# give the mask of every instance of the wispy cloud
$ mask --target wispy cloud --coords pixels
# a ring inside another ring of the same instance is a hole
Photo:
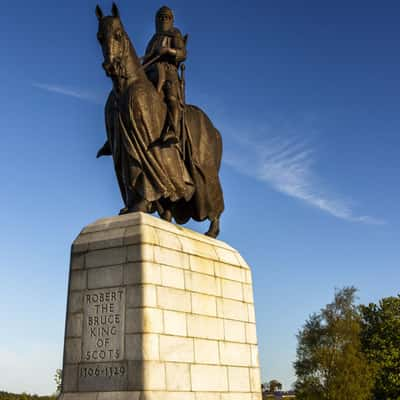
[[[82,100],[87,101],[98,104],[102,104],[103,100],[97,95],[93,93],[87,91],[75,90],[64,86],[47,84],[48,83],[32,82],[32,86],[39,89],[58,94],[62,95],[76,98]]]
[[[315,165],[316,159],[314,149],[306,142],[293,137],[283,139],[279,137],[273,137],[260,143],[247,140],[242,138],[235,138],[241,149],[240,153],[229,150],[224,155],[225,162],[239,171],[244,172],[268,184],[274,189],[289,196],[299,199],[310,205],[341,219],[349,221],[371,224],[384,224],[384,221],[368,216],[356,215],[352,207],[351,203],[325,189],[325,186],[315,172]]]

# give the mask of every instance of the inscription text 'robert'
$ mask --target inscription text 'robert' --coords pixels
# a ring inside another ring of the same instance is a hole
[[[85,293],[84,302],[84,325],[83,344],[82,361],[87,362],[118,361],[124,358],[124,342],[125,298],[125,288],[111,288],[113,289],[90,290]]]

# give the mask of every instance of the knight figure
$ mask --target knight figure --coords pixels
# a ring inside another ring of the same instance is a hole
[[[163,94],[168,110],[166,125],[162,135],[163,142],[180,143],[181,135],[181,118],[184,105],[184,101],[183,84],[179,76],[178,72],[180,64],[186,59],[186,43],[187,35],[184,39],[179,29],[174,27],[174,15],[170,8],[163,6],[157,11],[155,19],[156,32],[151,39],[147,46],[143,62],[146,67],[146,74],[156,87],[158,92]]]

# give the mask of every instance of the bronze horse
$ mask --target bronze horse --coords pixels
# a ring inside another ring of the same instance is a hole
[[[161,138],[167,115],[167,108],[162,96],[148,78],[132,44],[121,22],[117,6],[113,3],[111,16],[104,16],[99,6],[95,7],[99,24],[97,37],[102,49],[104,58],[103,67],[108,77],[112,78],[113,86],[105,106],[107,140],[96,156],[112,155],[116,174],[125,207],[120,213],[139,211],[151,213],[157,211],[162,218],[171,221],[173,217],[177,223],[184,224],[191,218],[197,221],[210,220],[210,227],[206,234],[215,238],[219,232],[219,219],[224,207],[223,194],[218,175],[222,154],[222,140],[220,134],[203,111],[192,105],[185,105],[185,129],[187,136],[184,150],[182,144],[163,142]]]

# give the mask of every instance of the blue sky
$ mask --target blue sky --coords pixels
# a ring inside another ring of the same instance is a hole
[[[187,101],[202,107],[223,134],[224,156],[221,173],[226,205],[220,238],[239,250],[252,267],[254,283],[262,380],[277,379],[288,389],[295,379],[292,364],[295,358],[296,334],[310,313],[320,309],[333,298],[334,289],[353,284],[359,289],[359,301],[365,303],[399,293],[399,244],[400,52],[400,3],[393,1],[339,1],[333,2],[286,0],[278,1],[236,1],[232,5],[220,0],[193,2],[178,0],[166,3],[175,10],[177,27],[189,35],[187,70]],[[97,22],[94,12],[96,2],[85,0],[27,2],[16,0],[2,3],[0,18],[0,47],[3,51],[0,66],[0,130],[2,134],[0,173],[2,196],[0,242],[1,303],[2,329],[0,333],[0,390],[51,393],[55,387],[52,376],[61,363],[70,243],[84,226],[98,218],[116,214],[122,205],[110,159],[96,160],[95,154],[104,141],[103,104],[111,85],[101,69],[102,55],[96,40]],[[125,27],[140,55],[154,30],[154,13],[162,4],[157,1],[136,2],[121,0],[118,4]],[[190,223],[189,228],[205,231],[206,225]],[[102,1],[100,6],[109,13],[111,1]]]

